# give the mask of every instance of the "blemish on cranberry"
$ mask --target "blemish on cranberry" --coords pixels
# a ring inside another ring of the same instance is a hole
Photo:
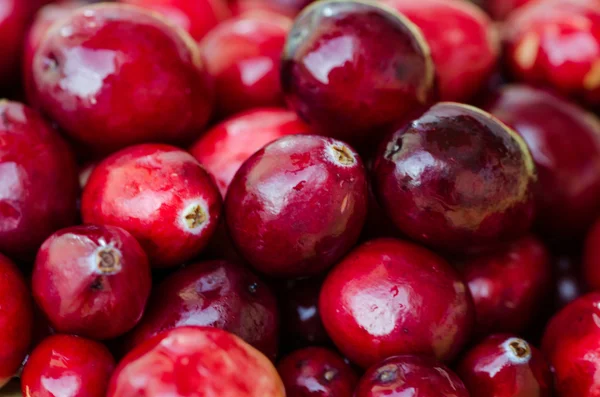
[[[207,216],[203,209],[202,209],[200,205],[196,205],[191,208],[189,213],[185,217],[186,223],[190,229],[194,229],[204,224],[207,220]]]

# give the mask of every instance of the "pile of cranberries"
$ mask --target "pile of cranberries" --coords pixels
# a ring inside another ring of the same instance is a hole
[[[0,397],[600,397],[600,0],[114,0],[0,0]]]

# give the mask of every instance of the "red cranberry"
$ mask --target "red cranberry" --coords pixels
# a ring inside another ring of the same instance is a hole
[[[279,76],[280,57],[289,31],[292,25],[292,20],[285,16],[269,12],[244,15],[225,21],[207,34],[200,44],[200,52],[209,74],[214,77],[216,86],[216,104],[217,112],[220,117],[228,116],[241,111],[263,106],[277,106],[283,104],[283,96],[280,85]]]
[[[0,101],[0,199],[0,251],[12,257],[27,260],[32,259],[40,244],[57,229],[74,224],[76,217],[77,180],[74,160],[67,146],[57,133],[36,112],[25,106],[16,102]]]
[[[7,383],[20,367],[27,353],[31,341],[33,321],[33,309],[29,291],[24,279],[14,264],[7,258],[0,254],[0,381],[0,388]]]
[[[471,331],[474,309],[466,286],[452,267],[444,260],[428,250],[408,242],[392,239],[377,239],[363,244],[347,255],[329,274],[321,290],[320,299],[321,317],[330,336],[344,355],[357,364],[367,367],[389,356],[399,354],[421,354],[433,356],[444,361],[452,360],[465,343]]]
[[[100,343],[74,336],[64,335],[55,335],[47,338],[32,352],[24,368],[22,376],[22,391],[25,396],[105,397],[110,377],[115,367],[115,361],[106,347]]]
[[[221,210],[221,198],[213,179],[191,155],[179,149],[167,145],[153,144],[143,144],[123,149],[99,163],[91,175],[83,193],[82,202],[82,214],[84,222],[120,226],[134,235],[145,249],[152,264],[157,267],[166,267],[179,265],[197,255],[207,243],[218,224]]]
[[[356,373],[339,355],[327,349],[314,347],[311,347],[296,351],[281,360],[277,367],[279,373],[284,384],[287,397],[308,397],[313,396],[348,397],[352,396],[358,380]]]
[[[136,395],[150,397],[168,396],[173,397],[218,396],[223,397],[284,397],[285,393],[283,385],[272,363],[259,352],[235,336],[219,329],[195,327],[181,327],[157,335],[136,348],[125,357],[113,375],[107,397],[128,397]]]
[[[543,357],[541,352],[522,339],[513,336],[500,334],[489,337],[467,352],[458,367],[458,372],[470,393],[470,397],[551,397],[553,388],[553,378],[549,367]]]
[[[534,164],[523,140],[513,131],[486,113],[470,106],[452,103],[438,103],[419,118],[401,127],[385,142],[375,164],[374,172],[380,201],[398,228],[412,238],[434,247],[454,252],[481,251],[518,237],[528,231],[533,217],[532,191],[535,178]]]
[[[353,142],[367,138],[372,141],[374,132],[385,131],[382,127],[398,122],[429,104],[434,96],[434,68],[427,45],[418,29],[404,17],[389,8],[383,8],[377,4],[350,0],[334,1],[318,1],[306,8],[296,20],[284,49],[281,79],[288,104],[313,126],[320,133]]]
[[[358,238],[365,219],[367,207],[367,185],[364,167],[356,152],[344,143],[328,138],[312,135],[294,135],[281,138],[260,150],[244,163],[230,185],[225,204],[226,218],[232,239],[246,260],[260,271],[275,276],[301,277],[317,274],[331,266],[354,245]]]
[[[494,19],[501,20],[505,19],[512,12],[522,6],[533,1],[534,0],[483,0],[482,2],[485,9]]]
[[[290,17],[296,17],[300,11],[315,0],[229,0],[231,7],[235,14],[243,14],[258,11],[265,11],[277,12]]]
[[[202,67],[197,49],[189,36],[173,29],[170,25],[139,8],[118,4],[103,3],[95,6],[83,7],[51,29],[41,42],[33,60],[33,75],[34,95],[41,108],[51,117],[72,137],[97,152],[106,152],[136,143],[152,141],[183,143],[194,137],[206,124],[212,108],[212,84]]]
[[[452,101],[466,101],[472,97],[491,75],[495,68],[499,50],[499,39],[491,20],[480,8],[464,0],[384,0],[383,3],[389,5],[404,15],[420,28],[431,49],[431,54],[437,73],[441,100]]]
[[[506,44],[506,56],[508,67],[517,79],[531,84],[548,86],[564,94],[573,96],[595,106],[600,105],[600,9],[597,0],[545,0],[543,1],[534,1],[514,12],[505,24],[504,33]]]
[[[559,97],[530,87],[514,85],[503,88],[488,106],[489,111],[516,130],[528,144],[537,168],[539,180],[536,193],[536,204],[538,229],[546,236],[564,240],[582,235],[596,217],[600,216],[600,121],[590,114]]]
[[[221,193],[225,196],[230,183],[240,166],[253,154],[267,144],[283,136],[309,132],[309,127],[303,122],[298,117],[294,112],[282,109],[272,108],[264,108],[249,111],[231,118],[219,124],[201,136],[190,149],[193,156],[215,177]]]
[[[584,278],[587,285],[594,290],[600,290],[600,218],[592,228],[589,233],[585,242],[583,265]]]
[[[583,295],[587,292],[587,280],[584,280],[581,267],[581,260],[572,256],[563,255],[554,259],[554,310],[561,309],[569,303]]]
[[[403,355],[389,358],[369,369],[361,379],[354,395],[356,397],[402,397],[407,396],[430,397],[469,397],[469,393],[458,376],[445,366],[428,357]]]

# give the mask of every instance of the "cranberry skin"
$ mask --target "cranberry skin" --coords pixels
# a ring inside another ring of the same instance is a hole
[[[428,357],[405,355],[391,357],[370,368],[363,376],[354,395],[356,397],[400,397],[407,396],[430,397],[469,397],[469,393],[458,376],[447,367]]]
[[[358,365],[368,367],[389,356],[401,354],[419,354],[433,356],[443,361],[448,361],[454,358],[468,339],[473,322],[474,312],[473,303],[465,285],[457,273],[445,260],[426,249],[411,243],[393,239],[377,239],[363,244],[351,252],[329,273],[321,290],[319,306],[322,320],[329,335],[343,354]]]
[[[55,130],[50,127],[37,112],[17,102],[0,101],[0,179],[2,183],[0,190],[0,251],[14,258],[28,261],[33,259],[37,250],[43,241],[56,230],[75,223],[76,215],[76,202],[78,191],[76,165],[68,147]]]
[[[398,228],[412,238],[433,247],[454,252],[471,252],[487,250],[504,242],[510,241],[526,233],[529,229],[533,219],[533,186],[536,179],[533,161],[522,139],[513,131],[487,113],[470,106],[453,103],[438,103],[420,117],[398,129],[382,146],[375,163],[374,174],[379,200]]]
[[[549,367],[541,352],[522,339],[509,335],[498,334],[490,336],[467,352],[458,367],[458,373],[468,389],[471,397],[551,397],[553,388],[553,377]]]
[[[110,377],[116,365],[114,359],[106,347],[100,343],[75,336],[65,335],[55,335],[47,338],[32,352],[24,368],[21,381],[22,392],[25,396],[48,397],[66,395],[73,397],[105,397]]]
[[[581,263],[580,259],[569,255],[556,257],[554,261],[554,312],[557,311],[576,299],[588,292],[587,280],[584,280]]]
[[[282,138],[266,146],[247,160],[238,171],[231,184],[226,198],[225,209],[227,224],[234,243],[246,260],[258,270],[272,276],[301,277],[317,274],[331,266],[356,243],[366,216],[368,191],[365,171],[361,160],[356,152],[344,143],[328,138],[312,135],[295,135]]]
[[[486,11],[495,19],[499,20],[503,20],[511,14],[515,10],[533,1],[531,0],[483,0],[483,5]]]
[[[39,106],[73,138],[98,153],[109,152],[132,144],[153,141],[175,143],[186,143],[196,136],[209,119],[213,104],[213,91],[212,82],[203,67],[195,44],[185,32],[176,30],[172,26],[140,8],[121,4],[104,3],[81,8],[52,28],[43,39],[33,59],[33,94],[39,102]]]
[[[135,236],[144,248],[153,266],[158,267],[167,267],[176,266],[196,256],[208,242],[218,224],[221,210],[221,198],[213,179],[190,154],[172,146],[157,144],[143,144],[124,149],[108,157],[97,165],[89,179],[82,196],[82,216],[85,223],[108,224],[121,227]]]
[[[0,354],[0,387],[6,384],[17,371],[26,355],[32,338],[33,310],[30,294],[24,279],[14,264],[7,258],[0,254],[0,309]]]
[[[295,18],[300,11],[315,0],[229,0],[231,8],[235,14],[239,15],[247,13],[266,10],[267,11],[276,12],[290,17]]]
[[[230,397],[285,397],[284,387],[275,369],[269,359],[237,337],[220,329],[197,327],[180,327],[157,335],[136,348],[125,357],[113,375],[107,397],[126,397],[135,396],[158,397],[162,396],[183,397],[209,396]]]
[[[327,349],[314,347],[310,347],[294,352],[282,359],[277,368],[285,387],[287,397],[349,397],[353,395],[354,389],[358,381],[358,377],[352,368],[337,354]]]
[[[576,237],[581,237],[600,213],[600,121],[591,114],[555,95],[530,87],[515,85],[502,88],[496,96],[486,107],[490,112],[515,129],[523,138],[528,145],[536,165],[539,180],[536,189],[536,199],[537,223],[540,233],[555,240],[567,240]]]
[[[307,124],[300,120],[296,113],[288,110],[276,108],[261,108],[242,113],[220,123],[204,134],[191,146],[190,152],[215,178],[221,193],[224,197],[235,174],[243,163],[253,154],[267,144],[283,136],[308,133],[310,130]]]
[[[598,220],[591,229],[585,241],[584,255],[583,260],[583,273],[586,284],[593,290],[600,290],[600,220]]]
[[[190,265],[167,278],[154,291],[145,316],[129,337],[131,347],[136,346],[163,331],[182,326],[208,326],[223,329],[236,335],[269,357],[274,359],[277,353],[278,333],[278,313],[276,299],[268,287],[256,276],[244,268],[225,261],[208,261]]]
[[[413,24],[390,8],[376,4],[349,0],[337,1],[318,1],[305,9],[295,21],[284,50],[281,75],[282,86],[288,105],[321,134],[352,142],[374,139],[373,133],[383,134],[387,126],[402,120],[425,107],[434,99],[434,68],[429,49],[420,32]]]

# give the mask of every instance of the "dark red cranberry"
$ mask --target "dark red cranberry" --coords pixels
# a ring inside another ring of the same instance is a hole
[[[189,149],[192,154],[215,178],[222,195],[225,196],[230,183],[240,166],[253,154],[267,144],[283,136],[310,132],[308,125],[301,121],[293,111],[275,108],[262,108],[249,111],[233,117],[219,124],[201,136]]]
[[[384,127],[402,120],[428,105],[434,98],[434,68],[428,47],[416,26],[390,8],[383,8],[375,3],[348,0],[318,1],[305,9],[295,21],[284,50],[281,76],[283,88],[288,105],[320,133],[351,142],[374,139],[374,134],[382,135],[385,131]]]
[[[587,280],[584,280],[581,263],[581,259],[570,255],[562,255],[554,258],[554,310],[561,309],[569,303],[583,295],[588,291]]]
[[[117,225],[133,234],[143,246],[153,266],[164,267],[176,266],[196,256],[208,242],[218,224],[221,210],[221,198],[213,179],[190,154],[172,146],[156,144],[144,144],[123,149],[99,163],[92,173],[84,190],[82,200],[82,216],[85,223]]]
[[[519,237],[529,230],[533,217],[533,187],[535,179],[535,166],[523,140],[513,131],[487,113],[470,106],[453,103],[439,103],[418,118],[400,128],[385,142],[375,163],[374,172],[379,200],[400,230],[412,238],[434,247],[455,252],[466,252],[483,251]]]
[[[43,39],[33,59],[33,77],[34,95],[40,107],[74,139],[88,146],[95,152],[107,152],[133,144],[151,141],[185,143],[193,139],[208,121],[212,109],[213,95],[212,83],[203,68],[195,44],[185,32],[176,30],[172,26],[140,8],[119,4],[104,3],[81,8],[55,26]]]
[[[33,259],[38,248],[45,239],[56,230],[74,223],[76,218],[76,199],[78,190],[75,161],[66,144],[54,130],[34,111],[20,103],[4,101],[0,102],[0,251],[14,258],[29,260]]]
[[[377,239],[363,244],[348,254],[329,274],[321,290],[319,305],[323,322],[328,333],[343,354],[357,364],[367,367],[389,356],[400,354],[421,354],[435,357],[446,362],[453,359],[470,336],[474,313],[473,305],[466,286],[460,279],[458,274],[445,260],[426,249],[411,243],[393,239]]]
[[[304,8],[315,0],[229,0],[230,6],[235,14],[245,14],[258,11],[265,11],[277,12],[290,17],[295,17]]]
[[[21,376],[22,392],[24,396],[34,396],[105,397],[110,377],[116,365],[114,359],[106,347],[100,343],[75,336],[65,335],[55,335],[47,338],[31,353]]]
[[[586,284],[593,290],[600,290],[600,220],[598,220],[590,231],[585,242],[584,256],[583,261],[583,273]]]
[[[151,397],[166,396],[177,397],[217,396],[224,397],[285,397],[284,387],[275,369],[269,359],[234,335],[219,329],[198,327],[180,327],[157,335],[136,348],[123,359],[112,377],[107,397],[130,397],[135,395]]]
[[[358,238],[366,216],[367,206],[367,183],[364,167],[357,153],[345,143],[329,138],[312,135],[294,135],[281,138],[258,151],[243,164],[230,185],[225,204],[226,219],[232,239],[246,260],[260,271],[275,276],[301,277],[320,273],[333,264],[353,246]]]
[[[352,368],[337,354],[327,349],[315,347],[309,347],[292,353],[280,361],[277,368],[285,387],[286,397],[319,397],[323,396],[334,397],[349,397],[353,395],[354,389],[358,381],[358,377]]]
[[[513,11],[519,8],[532,1],[533,0],[480,0],[484,8],[493,18],[498,20],[502,20],[509,16]]]
[[[470,393],[470,397],[551,397],[553,389],[553,377],[549,367],[541,352],[524,340],[510,335],[497,334],[489,337],[468,351],[459,364],[457,371]]]
[[[539,180],[536,189],[536,206],[538,230],[544,235],[555,239],[564,240],[580,237],[600,214],[600,121],[580,108],[555,95],[533,88],[525,86],[514,85],[504,87],[487,107],[491,113],[515,129],[523,138],[528,145],[536,165]]]
[[[403,355],[389,358],[370,368],[361,379],[354,395],[356,397],[403,397],[407,396],[430,397],[469,397],[469,393],[458,376],[445,366],[432,358],[419,356]]]

